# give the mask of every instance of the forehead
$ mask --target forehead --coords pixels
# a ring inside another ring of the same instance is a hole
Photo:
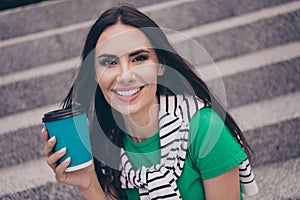
[[[138,49],[152,48],[152,46],[149,41],[145,34],[140,30],[137,28],[128,25],[120,24],[116,24],[109,27],[103,31],[98,40],[96,46],[96,54],[107,54],[120,55],[131,52]]]

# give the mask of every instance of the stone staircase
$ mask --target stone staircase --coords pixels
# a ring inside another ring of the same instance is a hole
[[[255,153],[253,166],[260,192],[256,195],[244,199],[285,200],[300,199],[300,110],[299,106],[300,88],[300,1],[282,0],[218,0],[214,1],[196,0],[142,0],[131,0],[126,2],[135,5],[154,19],[162,27],[178,31],[192,38],[204,48],[214,61],[215,65],[204,63],[198,71],[218,93],[220,78],[225,87],[227,106],[239,123]],[[42,114],[57,107],[68,91],[78,64],[86,34],[96,17],[106,9],[122,1],[88,0],[62,0],[60,1],[50,1],[0,12],[0,95],[0,199],[82,199],[75,188],[56,182],[53,173],[46,164],[42,151],[43,145],[41,131],[42,125],[41,120]],[[170,39],[180,51],[188,52],[192,49],[183,45],[185,41],[170,34]],[[211,72],[212,66],[217,66],[219,76],[215,76]],[[192,51],[191,59],[198,57],[197,52]]]

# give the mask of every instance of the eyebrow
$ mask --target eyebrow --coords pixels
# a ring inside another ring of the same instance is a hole
[[[140,49],[140,50],[135,51],[129,54],[130,57],[137,55],[141,53],[146,53],[144,52],[149,53],[151,52],[149,51],[144,49]],[[97,57],[98,59],[102,57],[115,58],[117,58],[117,56],[112,54],[102,54]]]
[[[150,53],[150,51],[143,49],[139,49],[141,50],[138,50],[129,54],[130,57],[132,57],[141,53],[146,53],[144,52],[149,53]]]
[[[117,56],[116,55],[108,54],[102,54],[97,57],[98,59],[102,57],[113,58],[117,58]]]

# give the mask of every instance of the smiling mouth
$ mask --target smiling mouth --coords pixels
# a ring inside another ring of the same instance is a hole
[[[127,90],[113,90],[114,93],[120,96],[127,97],[134,95],[141,91],[143,88],[143,86],[138,88]]]

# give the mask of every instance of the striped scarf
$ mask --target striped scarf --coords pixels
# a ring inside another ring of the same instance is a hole
[[[176,96],[161,96],[160,99],[159,124],[159,130],[161,153],[161,158],[160,163],[148,168],[141,166],[138,170],[134,170],[128,158],[124,149],[121,149],[121,161],[120,165],[121,175],[120,179],[122,188],[138,188],[140,197],[141,200],[145,200],[170,199],[174,200],[181,199],[181,196],[177,186],[176,181],[181,175],[184,165],[188,143],[189,123],[193,115],[200,109],[204,107],[204,103],[196,97],[180,95]],[[245,189],[247,194],[253,193],[255,189],[257,189],[252,171],[248,159],[247,159],[239,165],[240,171],[240,181],[243,186],[242,189]]]

